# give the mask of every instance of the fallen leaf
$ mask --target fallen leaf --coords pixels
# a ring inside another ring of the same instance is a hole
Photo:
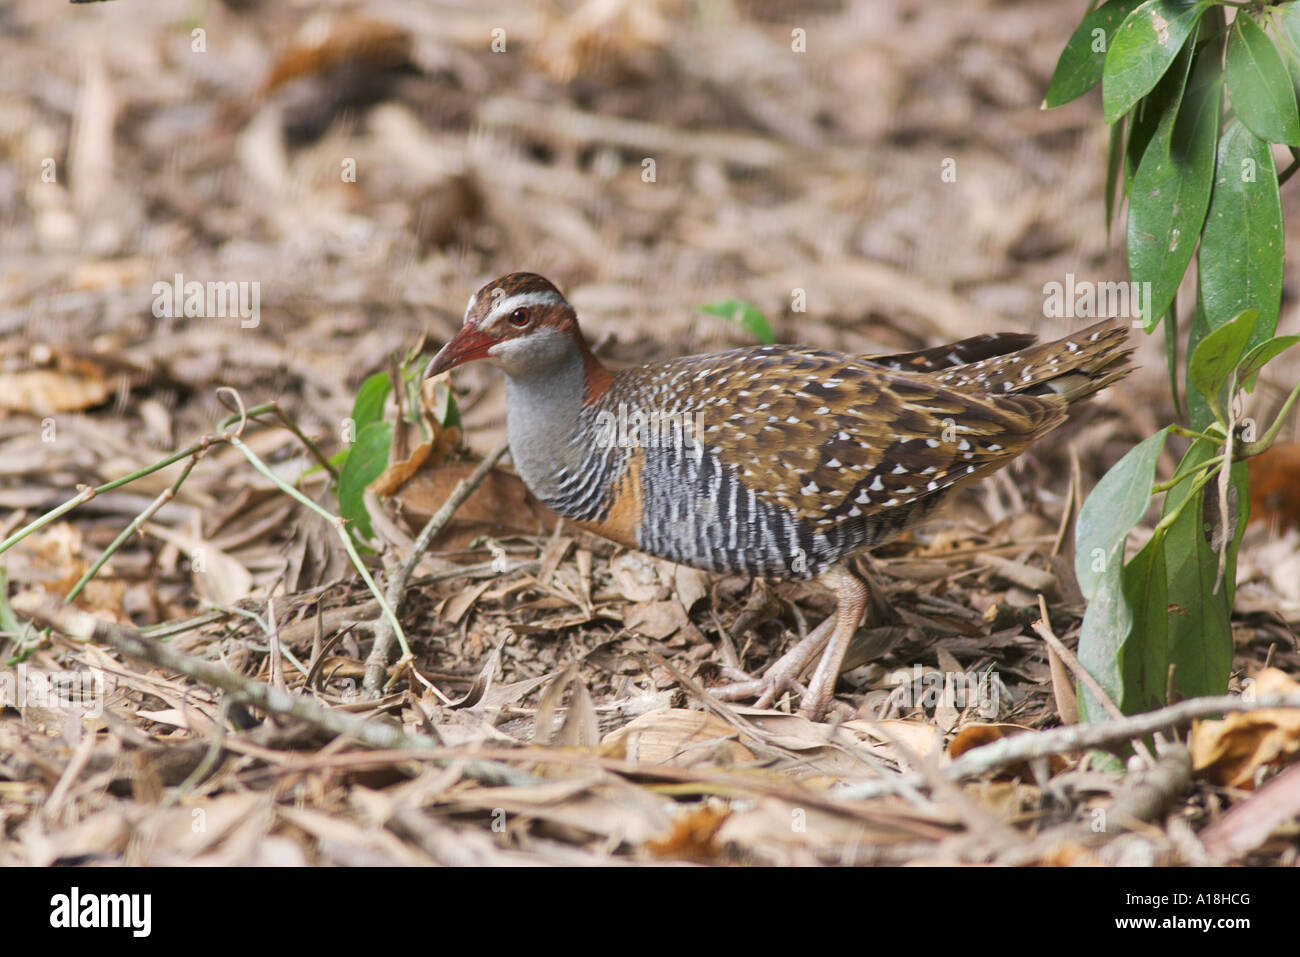
[[[730,809],[718,803],[710,802],[680,812],[674,817],[670,833],[664,839],[647,841],[644,846],[648,851],[658,857],[668,859],[685,859],[700,862],[710,862],[721,856],[722,849],[715,841],[717,834],[730,815]]]
[[[958,731],[948,746],[948,757],[954,759],[971,750],[1003,739],[1025,733],[1034,733],[1033,729],[1009,723],[969,724]],[[1031,781],[1035,778],[1029,762],[1021,762],[1005,768],[996,775],[995,780],[1006,780],[1017,779]],[[1069,768],[1069,761],[1061,755],[1050,755],[1048,759],[1051,774],[1059,773]]]
[[[626,627],[646,637],[658,640],[665,639],[691,624],[680,602],[675,600],[665,601],[643,602],[631,606],[626,610],[624,620]]]
[[[601,742],[602,753],[622,752],[629,762],[689,766],[705,763],[729,765],[752,762],[754,754],[739,742],[737,730],[721,718],[708,712],[679,709],[658,709],[638,716],[622,727],[606,735]]]
[[[1300,754],[1300,709],[1261,709],[1256,711],[1234,713],[1221,720],[1204,720],[1193,723],[1190,740],[1194,771],[1219,784],[1248,789],[1252,789],[1255,773],[1263,765],[1280,765]],[[1255,678],[1254,693],[1258,696],[1293,693],[1300,690],[1300,684],[1278,669],[1266,668]]]

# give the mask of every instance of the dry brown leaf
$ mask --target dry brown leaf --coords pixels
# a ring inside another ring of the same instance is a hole
[[[718,802],[710,802],[692,808],[681,810],[673,820],[671,832],[661,840],[647,841],[644,846],[649,852],[658,857],[669,859],[685,859],[700,862],[710,862],[720,857],[722,850],[715,839],[722,826],[730,816],[730,809]]]
[[[602,738],[601,747],[603,753],[624,753],[628,762],[688,766],[704,763],[731,765],[754,761],[754,754],[739,742],[737,730],[721,718],[708,712],[679,709],[659,709],[641,715]]]
[[[91,564],[82,557],[83,543],[80,531],[70,524],[59,523],[21,539],[5,556],[10,580],[18,584],[31,585],[62,598],[71,590]],[[128,621],[122,606],[127,584],[114,578],[112,562],[100,569],[99,577],[91,580],[76,599],[77,606],[118,623]]]
[[[1218,784],[1253,789],[1255,772],[1262,766],[1283,764],[1300,754],[1300,709],[1262,709],[1257,711],[1233,713],[1221,720],[1196,721],[1193,725],[1190,742],[1194,770]],[[1258,695],[1287,694],[1300,690],[1300,685],[1279,669],[1266,667],[1255,679],[1254,693]]]
[[[883,742],[887,747],[892,744],[891,739],[896,739],[917,755],[922,756],[938,751],[942,746],[943,736],[935,726],[928,722],[904,719],[889,719],[881,720],[853,719],[844,722],[842,726],[873,740]]]
[[[1024,733],[1034,733],[1032,728],[1009,723],[994,723],[990,724],[968,724],[958,731],[948,746],[948,758],[955,759],[969,751],[1005,738]],[[1032,769],[1026,761],[1006,768],[994,778],[1003,781],[1014,779],[1032,781],[1034,777]],[[1061,755],[1050,755],[1049,766],[1052,773],[1058,773],[1069,768],[1069,761]]]
[[[735,808],[720,830],[716,840],[725,845],[732,845],[763,862],[784,865],[812,864],[825,861],[831,861],[848,865],[869,863],[872,845],[890,844],[915,838],[915,831],[900,819],[900,824],[871,823],[810,804],[804,805],[782,797],[762,796],[745,809]],[[886,802],[878,802],[881,807],[887,807]]]
[[[514,534],[534,535],[545,528],[553,527],[559,518],[531,494],[517,476],[500,469],[493,469],[479,486],[463,503],[434,542],[435,547],[444,550],[455,550],[484,535],[503,537]],[[392,498],[417,526],[422,525],[447,499],[458,483],[475,469],[475,463],[448,463],[438,468],[419,470],[393,494]]]
[[[131,833],[125,814],[118,810],[104,810],[89,816],[71,827],[60,828],[48,834],[38,827],[29,828],[22,838],[30,865],[44,867],[63,859],[73,859],[85,857],[112,859],[123,853]]]
[[[673,579],[675,591],[678,599],[688,614],[697,603],[707,597],[709,593],[710,581],[708,574],[698,569],[682,565],[675,565]]]
[[[626,610],[624,620],[626,627],[644,636],[658,640],[666,639],[680,630],[690,626],[690,622],[680,602],[675,600],[643,602],[631,606]]]
[[[229,605],[252,594],[253,576],[244,565],[227,553],[201,537],[154,523],[147,523],[144,528],[151,534],[183,550],[189,557],[195,585],[206,600],[219,605]]]
[[[4,369],[0,370],[0,408],[41,416],[87,409],[102,404],[114,394],[117,386],[114,378],[103,365],[82,356],[74,355],[38,342],[16,368],[8,366],[19,358],[11,356]]]
[[[261,92],[266,95],[294,78],[320,73],[350,61],[371,68],[400,64],[410,56],[411,38],[404,28],[384,21],[353,14],[344,14],[329,20],[310,21],[295,41],[276,58],[262,83]]]
[[[419,395],[421,420],[430,437],[425,441],[421,428],[404,416],[399,416],[394,428],[387,468],[367,487],[379,496],[388,497],[396,492],[422,468],[442,466],[461,444],[461,431],[458,427],[444,428],[433,411],[440,390],[444,395],[449,388],[448,373],[421,381]]]
[[[638,552],[623,552],[610,561],[610,572],[616,587],[626,600],[636,603],[662,600],[668,597],[668,588],[660,578],[657,562]]]
[[[272,804],[265,794],[244,792],[205,798],[191,807],[179,807],[158,811],[151,815],[142,826],[147,842],[152,848],[151,864],[183,864],[220,843],[242,822],[254,817],[268,818]]]
[[[568,83],[579,75],[603,65],[622,62],[646,50],[659,49],[668,41],[670,32],[667,17],[679,12],[680,0],[586,0],[575,9],[561,12],[544,9],[541,34],[530,48],[530,58],[534,65],[545,71],[558,83]]]
[[[437,616],[440,621],[446,624],[458,624],[486,590],[494,584],[493,580],[489,579],[476,584],[468,586],[461,591],[445,600],[439,607],[437,611]]]

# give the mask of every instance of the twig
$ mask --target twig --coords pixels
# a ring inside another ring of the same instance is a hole
[[[402,606],[411,575],[431,542],[442,530],[460,506],[482,482],[509,448],[508,443],[503,443],[486,456],[471,473],[459,482],[443,504],[426,523],[413,544],[405,561],[389,582],[385,594],[385,604],[394,609],[394,615]],[[380,694],[392,647],[393,629],[388,616],[377,622],[374,631],[374,642],[366,663],[362,692],[364,697],[373,698]],[[403,639],[402,648],[404,654],[409,656],[410,652]]]
[[[1034,629],[1059,659],[1089,691],[1112,719],[1122,719],[1124,714],[1097,681],[1082,665],[1077,658],[1060,640],[1051,630],[1045,601],[1041,593],[1038,597],[1041,619],[1033,624]],[[1155,759],[1139,737],[1132,742],[1134,748],[1145,760],[1149,766],[1154,765]]]
[[[208,446],[205,445],[192,454],[174,483],[162,492],[139,514],[130,523],[104,550],[96,560],[86,571],[64,598],[65,603],[72,603],[88,583],[119,548],[166,504],[172,500],[197,463],[206,453]]]
[[[1279,173],[1277,179],[1279,188],[1285,184],[1296,172],[1300,167],[1300,153],[1294,147],[1292,150],[1293,162],[1284,170]]]
[[[403,631],[391,607],[377,586],[357,551],[344,519],[334,515],[279,477],[235,434],[228,434],[224,439],[244,455],[253,466],[285,494],[307,507],[328,521],[336,531],[358,573],[376,599],[385,618],[389,620],[404,654],[410,653]],[[241,401],[234,389],[223,387],[217,390],[219,394],[226,393]]]
[[[1050,674],[1061,723],[1065,725],[1076,725],[1078,721],[1077,699],[1071,686],[1062,657],[1056,649],[1061,643],[1051,628],[1044,597],[1040,594],[1038,598],[1041,619],[1031,625],[1047,644]]]
[[[1300,708],[1300,691],[1282,695],[1261,696],[1250,702],[1233,695],[1192,698],[1164,708],[1115,720],[1025,733],[1002,739],[967,752],[944,768],[945,775],[954,780],[975,777],[1008,765],[1039,757],[1104,747],[1142,737],[1179,726],[1195,718],[1226,713],[1247,712],[1271,708]],[[892,793],[896,785],[867,782],[851,786],[838,793],[861,799],[872,797],[879,793]],[[924,786],[924,779],[918,775],[911,778],[917,786]]]
[[[335,734],[346,735],[374,748],[424,750],[440,747],[440,743],[427,735],[409,734],[383,723],[365,721],[345,712],[328,709],[308,698],[249,679],[214,663],[185,654],[167,645],[145,637],[137,629],[104,622],[77,608],[63,605],[58,599],[44,593],[28,592],[16,596],[12,603],[15,609],[45,626],[52,627],[75,640],[107,644],[125,656],[181,674],[225,691],[238,702],[251,705],[273,714],[296,718]],[[465,775],[488,784],[528,785],[535,782],[531,775],[495,762],[478,760],[466,762]]]

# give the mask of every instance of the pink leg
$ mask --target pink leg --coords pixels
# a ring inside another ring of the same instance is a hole
[[[868,592],[865,584],[842,567],[836,566],[824,572],[820,579],[836,592],[837,609],[833,618],[834,628],[810,685],[808,695],[803,698],[800,713],[814,721],[822,720],[829,708],[833,698],[834,687],[850,643],[867,607]]]
[[[808,667],[825,646],[833,629],[835,619],[829,618],[815,628],[768,669],[762,678],[736,682],[712,690],[713,694],[723,700],[735,700],[757,696],[756,707],[769,707],[780,693],[788,690],[804,692],[798,681]]]
[[[833,696],[834,686],[850,642],[866,609],[868,592],[864,584],[842,567],[835,566],[823,573],[820,579],[836,593],[837,607],[835,614],[823,621],[768,669],[761,678],[739,681],[711,690],[721,700],[756,698],[756,707],[769,707],[783,691],[796,691],[802,695],[801,713],[813,720],[821,720],[829,709]],[[809,687],[805,690],[798,682],[818,654],[822,655]]]

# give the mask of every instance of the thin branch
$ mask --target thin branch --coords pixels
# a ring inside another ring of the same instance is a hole
[[[396,611],[400,611],[412,573],[432,541],[443,529],[460,506],[482,482],[509,448],[508,443],[503,443],[486,456],[471,473],[459,482],[443,504],[429,519],[415,540],[405,561],[389,582],[385,594],[386,603]],[[379,696],[392,648],[393,630],[387,616],[376,623],[372,650],[367,659],[363,681],[363,696],[372,698]],[[403,653],[410,654],[403,641]]]
[[[1232,695],[1192,698],[1167,707],[1117,720],[1028,732],[1002,739],[967,752],[945,767],[944,773],[954,780],[975,777],[1028,759],[1110,746],[1180,726],[1193,719],[1226,713],[1248,712],[1273,708],[1291,708],[1300,710],[1300,691],[1287,694],[1263,696],[1251,701]],[[836,794],[863,799],[882,793],[892,793],[897,785],[867,782],[846,788]],[[924,786],[924,778],[915,774],[910,780],[917,786]]]
[[[1093,696],[1112,719],[1123,720],[1124,714],[1096,679],[1081,663],[1078,659],[1051,630],[1046,602],[1043,596],[1039,593],[1038,600],[1041,619],[1034,622],[1032,626],[1061,663],[1075,676]],[[1134,748],[1145,759],[1149,766],[1155,765],[1155,759],[1140,738],[1133,741]]]

